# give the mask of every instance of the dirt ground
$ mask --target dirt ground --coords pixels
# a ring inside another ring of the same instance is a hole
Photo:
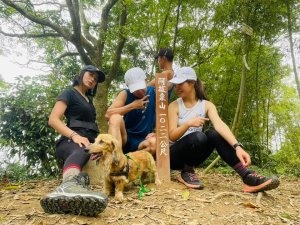
[[[116,202],[110,196],[108,207],[100,214],[96,217],[89,217],[70,215],[48,214],[44,213],[39,203],[40,199],[47,193],[54,189],[60,182],[59,180],[29,181],[17,186],[11,186],[2,187],[0,191],[0,224],[20,224],[24,225],[35,224],[41,225],[52,224],[88,224],[153,225],[163,224],[168,225],[209,225],[220,225],[224,224],[233,225],[249,225],[300,224],[300,179],[283,177],[280,177],[281,184],[276,190],[272,190],[264,193],[256,194],[243,193],[241,190],[242,186],[241,180],[238,176],[213,173],[203,175],[201,171],[197,171],[205,185],[205,190],[195,190],[189,189],[175,180],[176,174],[172,174],[172,181],[158,186],[153,186],[151,192],[146,194],[140,200],[138,197],[139,186],[133,186],[125,192],[126,200],[122,203]],[[98,186],[91,187],[96,190],[102,188]]]

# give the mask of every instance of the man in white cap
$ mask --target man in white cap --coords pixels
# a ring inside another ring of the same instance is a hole
[[[147,86],[145,73],[141,68],[135,67],[128,70],[124,75],[125,82],[128,88],[120,92],[106,112],[105,116],[109,121],[109,128],[108,133],[112,134],[121,144],[123,148],[123,152],[126,153],[142,149],[150,152],[151,154],[155,155],[155,148],[156,140],[155,136],[152,132],[155,126],[155,87]]]

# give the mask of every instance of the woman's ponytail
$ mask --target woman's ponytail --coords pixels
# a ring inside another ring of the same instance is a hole
[[[197,79],[194,85],[196,96],[198,99],[203,100],[208,100],[208,99],[207,95],[205,91],[205,87],[201,81],[197,78]]]

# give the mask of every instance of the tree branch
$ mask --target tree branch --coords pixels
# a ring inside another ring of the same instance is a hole
[[[79,14],[82,27],[83,31],[83,36],[81,32],[81,40],[80,40],[82,44],[90,56],[90,58],[95,58],[95,47],[97,43],[97,42],[96,38],[91,35],[89,31],[89,25],[87,20],[85,16],[82,4],[79,4]]]
[[[81,31],[81,27],[79,15],[79,11],[78,0],[66,0],[66,1],[70,15],[72,24],[73,32],[72,39],[74,39],[78,41],[80,40]]]
[[[82,23],[83,30],[84,36],[88,39],[89,39],[90,42],[94,44],[92,45],[96,45],[97,39],[93,36],[90,34],[89,30],[90,26],[89,26],[88,22],[84,13],[84,10],[81,3],[79,7],[79,12]]]
[[[222,39],[215,47],[211,47],[209,48],[210,50],[206,57],[201,57],[199,56],[196,63],[191,66],[193,68],[207,61],[208,60],[216,53],[220,46],[223,42],[224,38],[222,38]],[[198,55],[200,54],[199,52]]]
[[[19,34],[7,33],[3,31],[1,30],[3,29],[0,29],[0,33],[4,35],[5,36],[11,37],[24,38],[39,38],[56,37],[61,37],[61,35],[57,33],[48,33],[32,34],[26,34],[28,33]]]
[[[99,62],[102,63],[103,52],[104,50],[104,46],[106,38],[106,34],[108,27],[108,21],[109,13],[112,8],[117,2],[119,0],[109,0],[105,6],[103,7],[101,15],[100,32],[97,47],[99,51]],[[99,65],[100,69],[102,66],[103,65]]]
[[[170,0],[169,3],[168,10],[166,10],[166,14],[164,19],[163,26],[159,34],[158,39],[157,45],[156,48],[156,52],[158,52],[160,47],[160,45],[162,38],[167,22],[168,16],[169,18],[169,13],[171,8],[172,2],[174,0]],[[151,72],[150,75],[151,73],[150,79],[153,79],[154,74],[153,71],[154,71],[155,63],[156,59],[154,58],[152,62]]]
[[[63,4],[58,3],[60,2],[52,1],[46,1],[48,2],[34,3],[31,5],[35,6],[50,5],[56,5],[61,9],[67,6]]]
[[[174,33],[173,48],[173,53],[175,53],[176,41],[177,43],[178,29],[179,19],[180,13],[180,9],[182,2],[182,0],[178,0],[178,3],[176,13],[177,14],[176,17],[175,31]]]
[[[167,19],[168,19],[172,3],[173,0],[170,0],[167,12],[165,16],[163,26],[161,31],[159,37],[157,45],[157,52],[159,49],[160,45],[163,34],[167,23]]]
[[[31,13],[33,12],[30,12],[24,9],[18,5],[9,0],[0,0],[5,4],[13,8],[18,11],[21,15],[35,23],[52,28],[55,31],[63,36],[66,40],[70,40],[71,36],[70,32],[66,28],[62,28],[61,26],[56,25],[52,23],[48,20],[40,18],[39,18]]]
[[[72,56],[79,56],[79,53],[77,52],[66,52],[62,54],[55,59],[60,60],[65,57]]]
[[[14,63],[19,65],[22,66],[29,66],[30,63],[36,63],[48,65],[48,63],[44,61],[35,60],[33,59],[29,59],[27,62],[23,63],[17,62],[19,61],[14,61]]]
[[[109,82],[115,78],[119,69],[120,65],[121,57],[122,50],[126,41],[126,37],[124,36],[123,32],[126,22],[127,17],[127,13],[126,6],[123,0],[121,2],[121,12],[119,20],[119,24],[120,28],[119,31],[120,31],[119,35],[119,39],[117,47],[115,51],[113,62],[112,66],[110,71]]]
[[[86,53],[83,47],[82,46],[83,43],[87,44],[87,42],[81,34],[81,26],[79,14],[79,5],[78,0],[66,0],[67,5],[69,10],[70,15],[73,28],[73,32],[74,32],[72,36],[71,41],[75,46],[79,53],[82,60],[85,64],[93,64],[91,59],[90,58]]]

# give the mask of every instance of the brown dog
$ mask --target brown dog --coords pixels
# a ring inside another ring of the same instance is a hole
[[[100,134],[95,140],[95,142],[88,147],[89,152],[91,155],[91,159],[95,160],[99,160],[100,165],[103,169],[104,189],[105,194],[110,195],[111,191],[115,188],[115,199],[119,201],[123,201],[123,191],[125,186],[130,182],[138,179],[140,175],[143,181],[147,177],[149,178],[151,173],[152,178],[154,178],[156,184],[160,184],[157,174],[155,162],[153,156],[148,152],[143,150],[132,152],[127,154],[127,156],[123,154],[122,150],[119,143],[112,135],[108,134]]]

